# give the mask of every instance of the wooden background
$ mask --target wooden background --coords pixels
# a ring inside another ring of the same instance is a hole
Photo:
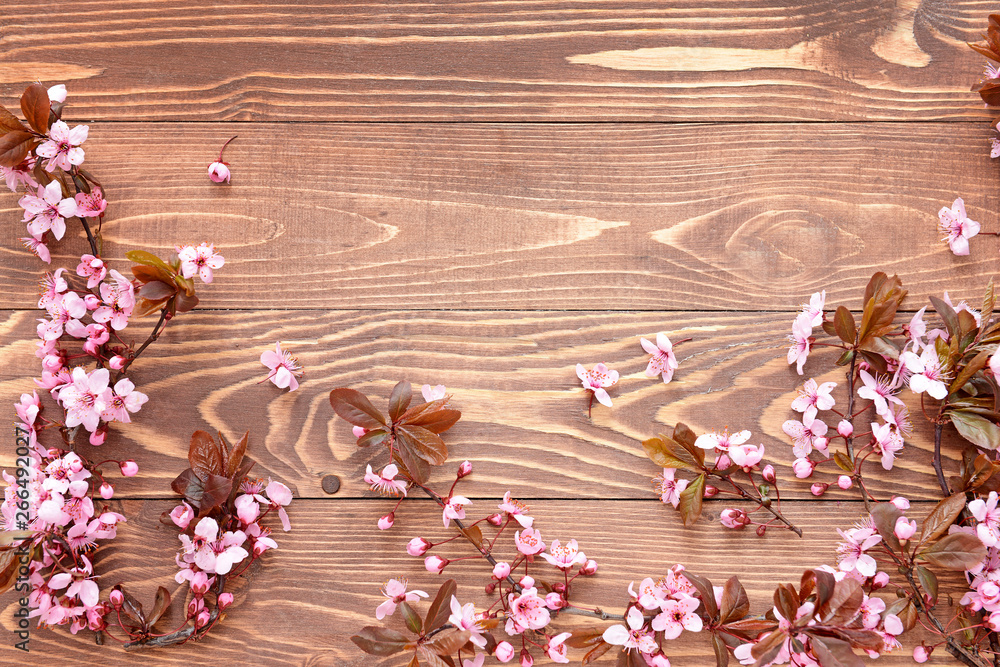
[[[970,257],[955,258],[937,238],[936,211],[959,195],[986,230],[997,231],[996,165],[989,160],[990,116],[970,91],[983,60],[964,45],[980,33],[994,4],[978,0],[674,0],[651,3],[615,0],[382,3],[150,0],[61,3],[8,0],[0,13],[0,103],[12,109],[27,82],[67,83],[70,122],[90,124],[86,165],[108,185],[105,257],[124,270],[123,252],[138,246],[167,254],[175,243],[213,241],[228,260],[195,313],[178,318],[134,370],[134,380],[152,398],[132,426],[116,428],[102,454],[137,459],[142,474],[117,486],[128,525],[100,558],[104,585],[127,580],[143,598],[172,579],[176,533],[157,524],[159,513],[172,507],[169,481],[185,466],[186,440],[199,427],[235,436],[248,429],[258,469],[293,488],[292,529],[259,572],[245,602],[200,646],[128,655],[61,630],[33,630],[29,656],[13,651],[14,634],[0,643],[0,662],[161,664],[370,665],[347,638],[372,619],[385,578],[404,575],[419,589],[438,584],[403,548],[410,536],[443,536],[437,513],[426,501],[405,504],[392,531],[374,529],[389,504],[368,492],[360,479],[372,453],[359,450],[326,399],[330,389],[346,385],[385,399],[396,380],[447,385],[464,418],[447,436],[454,460],[475,464],[464,491],[485,514],[507,488],[530,504],[545,540],[576,538],[602,571],[577,591],[581,601],[623,607],[628,581],[661,574],[676,561],[718,582],[739,572],[758,612],[767,609],[773,586],[834,558],[835,525],[847,526],[861,514],[855,493],[835,491],[818,501],[790,474],[791,448],[780,430],[800,380],[782,359],[793,314],[814,290],[827,289],[828,303],[859,307],[860,290],[876,268],[898,273],[912,293],[906,308],[919,309],[930,293],[977,300],[999,261],[995,238],[976,238]],[[655,472],[638,443],[679,420],[697,429],[749,428],[777,465],[787,513],[806,533],[733,534],[716,522],[724,503],[709,502],[703,523],[689,530],[650,493]],[[0,195],[5,241],[0,248],[0,404],[30,390],[38,368],[32,352],[39,263],[13,241],[22,230],[15,196]],[[937,494],[930,473],[929,430],[921,424],[891,474],[872,469],[875,494],[904,493],[922,516]],[[646,378],[639,338],[661,332],[694,339],[677,350],[682,366],[669,386]],[[591,420],[573,366],[600,360],[622,372],[612,410],[596,406]],[[279,339],[307,369],[300,391],[284,394],[262,379],[258,356]],[[708,644],[686,635],[668,647],[676,667],[711,664]],[[229,187],[210,184],[204,170],[226,138],[237,135],[226,154],[235,175]],[[54,265],[71,264],[86,248],[82,233],[73,233],[54,249]],[[476,600],[481,567],[450,567],[465,600]],[[15,599],[1,597],[0,625],[11,631]],[[343,481],[335,496],[323,492],[321,480],[332,473]],[[834,356],[819,350],[806,368],[829,368]],[[905,651],[878,660],[881,665],[912,664]],[[948,440],[945,464],[954,470],[958,443]],[[128,329],[144,339],[150,319]]]

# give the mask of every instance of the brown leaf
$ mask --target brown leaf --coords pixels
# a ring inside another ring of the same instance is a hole
[[[871,509],[871,516],[876,529],[886,545],[895,553],[901,552],[901,546],[897,536],[895,534],[895,526],[898,519],[903,516],[901,511],[897,507],[891,503],[878,503]]]
[[[799,607],[798,596],[790,586],[782,584],[774,591],[773,598],[775,607],[782,615],[786,619],[795,619]]]
[[[17,117],[4,107],[0,105],[0,136],[7,132],[14,131],[25,131],[25,127]]]
[[[597,660],[609,651],[612,647],[612,645],[602,641],[598,645],[587,653],[582,660],[582,665],[589,665]]]
[[[923,522],[918,539],[918,544],[932,542],[945,533],[954,522],[961,512],[965,508],[966,500],[964,492],[958,492],[938,502]]]
[[[396,631],[379,626],[365,626],[358,634],[351,637],[351,641],[357,645],[363,652],[374,655],[385,656],[390,656],[403,651],[408,641],[407,637]]]
[[[228,478],[233,479],[242,462],[245,455],[248,443],[249,431],[247,431],[234,446],[228,455],[226,463],[226,470],[225,474]]]
[[[336,413],[351,424],[371,430],[386,426],[385,418],[371,403],[364,395],[355,390],[347,388],[338,388],[331,391],[329,400]]]
[[[439,589],[426,614],[424,624],[424,632],[430,633],[444,625],[447,621],[451,613],[450,606],[451,597],[455,594],[457,587],[455,580],[449,579],[443,583]]]
[[[435,653],[440,656],[447,656],[454,653],[468,642],[472,634],[467,630],[459,630],[455,628],[450,628],[442,631],[434,636],[432,640],[424,644],[424,646]]]
[[[719,615],[719,609],[716,603],[713,584],[706,578],[694,574],[686,570],[683,575],[695,588],[699,594],[706,611],[711,619],[716,619]]]
[[[919,555],[931,563],[940,567],[955,571],[968,570],[983,560],[986,555],[986,548],[976,535],[965,533],[954,533],[945,536],[925,550]]]
[[[571,648],[584,648],[597,645],[603,642],[603,634],[604,630],[602,628],[588,627],[587,628],[575,629],[569,638],[566,639],[564,643]]]
[[[398,605],[405,623],[408,629],[415,634],[420,634],[422,627],[422,622],[419,616],[409,603],[404,601]]]
[[[367,432],[357,440],[357,447],[366,447],[374,445],[382,445],[388,438],[388,432],[383,429],[376,429]]]
[[[970,360],[952,382],[949,388],[949,393],[954,393],[963,387],[973,375],[985,367],[989,359],[991,353],[987,350],[983,350]]]
[[[728,633],[747,639],[755,639],[760,634],[766,632],[773,631],[778,625],[776,621],[770,621],[762,619],[745,618],[738,621],[734,621],[726,624],[721,627]]]
[[[837,336],[844,342],[849,345],[853,345],[856,341],[857,329],[854,316],[845,306],[842,305],[837,308],[834,318],[834,325]]]
[[[153,607],[149,614],[147,621],[150,628],[152,628],[162,616],[165,611],[169,608],[171,597],[169,592],[164,586],[159,586],[157,590]]]
[[[846,578],[836,583],[829,605],[831,615],[825,618],[824,622],[832,625],[845,624],[851,621],[859,610],[864,598],[864,593],[860,583],[853,579]]]
[[[395,460],[401,469],[403,475],[421,484],[425,484],[429,481],[430,468],[429,464],[424,460],[416,455],[410,447],[396,447],[394,454]]]
[[[705,475],[701,474],[696,477],[684,490],[679,497],[678,511],[680,512],[683,524],[686,526],[692,525],[701,517],[705,485]]]
[[[938,593],[938,581],[936,575],[929,569],[921,565],[917,565],[914,570],[921,587],[929,600],[930,606],[936,604]]]
[[[460,530],[477,548],[482,549],[483,541],[483,535],[481,529],[476,525],[472,525],[468,527]]]
[[[978,447],[991,451],[1000,447],[1000,427],[991,421],[973,413],[963,410],[950,410],[946,413],[961,436]]]
[[[737,577],[733,575],[725,584],[723,589],[722,602],[720,610],[720,622],[725,623],[737,620],[746,616],[749,611],[749,600],[744,588]]]
[[[401,423],[408,426],[411,425],[421,427],[434,433],[439,434],[451,428],[461,418],[461,412],[457,410],[445,408],[438,408],[423,411],[412,417],[403,416]]]
[[[716,657],[716,667],[727,667],[729,662],[729,651],[726,645],[718,635],[713,633],[712,636],[713,649]]]
[[[192,435],[190,443],[188,457],[191,468],[204,480],[209,475],[225,475],[221,445],[207,432],[199,430]]]
[[[672,440],[678,444],[691,455],[700,467],[704,466],[707,450],[696,445],[696,437],[693,431],[683,423],[678,423],[674,429]]]
[[[174,295],[177,291],[176,287],[172,284],[168,284],[157,280],[152,280],[142,285],[136,292],[136,296],[153,301],[163,300]]]
[[[27,132],[19,130],[16,130],[7,132],[0,137],[0,166],[9,168],[13,168],[20,164],[32,149],[37,145],[37,141],[34,136]]]
[[[227,501],[233,486],[233,481],[225,476],[211,474],[204,482],[203,491],[199,509],[201,514],[204,514],[213,508],[222,505]]]
[[[696,472],[700,471],[696,461],[685,452],[687,451],[665,436],[661,436],[643,440],[642,445],[647,457],[660,467],[680,469]]]
[[[33,83],[26,88],[20,99],[20,104],[24,117],[32,128],[40,134],[47,134],[49,129],[50,102],[46,88],[38,83]]]
[[[847,642],[829,637],[812,637],[811,645],[821,667],[865,667],[865,663],[855,654]]]
[[[755,643],[751,649],[751,655],[755,659],[762,665],[771,662],[777,656],[784,644],[786,637],[785,633],[778,631],[774,631],[766,637]]]
[[[401,447],[409,447],[415,455],[432,465],[442,465],[447,459],[448,454],[446,445],[439,436],[423,427],[408,424],[396,428],[397,441]]]
[[[15,549],[6,549],[0,552],[0,594],[12,589],[15,585],[18,579],[19,557]]]
[[[401,381],[394,386],[389,399],[389,417],[392,422],[397,422],[405,412],[412,399],[412,389],[409,382]]]

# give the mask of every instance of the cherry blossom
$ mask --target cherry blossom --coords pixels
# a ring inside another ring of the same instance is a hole
[[[71,428],[81,424],[90,432],[95,431],[99,423],[101,414],[106,407],[112,393],[108,387],[110,377],[108,369],[96,369],[88,374],[82,367],[75,367],[72,372],[72,383],[64,387],[58,394],[58,400],[66,410],[66,425]]]
[[[532,556],[540,553],[544,550],[546,545],[542,540],[539,531],[531,528],[525,528],[524,531],[515,532],[515,541],[518,551],[528,556]]]
[[[27,229],[34,239],[41,241],[45,232],[51,231],[57,240],[62,239],[66,231],[65,218],[74,216],[76,212],[76,201],[72,198],[63,198],[61,185],[59,181],[52,181],[44,187],[39,185],[35,195],[25,195],[19,200],[19,204],[24,210],[23,222],[28,223]]]
[[[859,528],[851,529],[846,532],[838,528],[837,531],[844,540],[838,547],[839,570],[847,572],[856,571],[867,578],[875,575],[877,567],[874,558],[864,553],[868,549],[879,543],[882,539],[873,528]]]
[[[7,186],[11,192],[16,192],[18,185],[24,184],[27,188],[37,187],[38,185],[31,173],[34,167],[34,158],[29,156],[16,166],[11,168],[0,166],[0,178],[3,178]]]
[[[390,496],[407,495],[407,483],[402,480],[396,480],[395,478],[398,473],[398,467],[394,464],[390,464],[384,467],[382,471],[377,476],[373,471],[370,463],[367,467],[364,481],[370,485],[371,490],[375,491],[381,494]]]
[[[808,315],[811,327],[821,326],[824,314],[823,311],[825,304],[826,295],[825,290],[811,294],[810,303],[802,306],[802,315]]]
[[[895,394],[898,388],[891,378],[883,377],[877,379],[863,369],[858,372],[863,384],[857,391],[859,397],[874,401],[876,413],[881,416],[889,412],[889,402],[899,405],[904,404]]]
[[[81,256],[81,260],[76,269],[76,274],[87,279],[87,289],[93,289],[103,281],[108,271],[103,260],[90,254],[85,254]]]
[[[451,520],[456,519],[460,520],[465,518],[465,506],[471,504],[471,501],[466,497],[458,495],[453,495],[446,499],[444,503],[442,515],[444,527],[450,526]]]
[[[181,262],[181,271],[184,278],[190,279],[197,273],[203,282],[207,284],[213,282],[213,270],[221,268],[225,262],[224,257],[215,252],[214,244],[203,243],[196,247],[189,245],[181,247],[176,247],[178,257]]]
[[[587,371],[582,364],[577,364],[576,369],[577,374],[582,382],[584,388],[593,392],[594,397],[602,404],[608,407],[612,407],[612,401],[605,388],[615,385],[618,381],[619,377],[619,373],[614,370],[610,370],[604,363],[597,363],[592,370]]]
[[[666,503],[670,503],[673,507],[677,508],[679,504],[680,495],[689,484],[689,480],[681,479],[675,479],[676,470],[672,468],[664,468],[662,474],[654,478],[653,483],[657,489],[662,502]]]
[[[811,348],[812,340],[812,316],[807,311],[799,314],[793,322],[792,333],[789,337],[792,343],[787,355],[788,364],[796,364],[796,370],[799,375],[803,375],[803,366],[808,357]]]
[[[135,293],[133,284],[116,270],[112,269],[109,274],[112,280],[101,283],[100,290],[103,304],[94,311],[91,316],[95,322],[104,323],[110,322],[111,327],[116,331],[120,331],[126,327],[135,305]]]
[[[545,649],[547,656],[554,662],[562,664],[570,663],[567,654],[568,646],[564,643],[571,635],[571,633],[565,632],[549,639]]]
[[[700,617],[694,613],[700,603],[699,599],[691,598],[686,598],[681,600],[671,599],[665,600],[661,606],[662,612],[653,618],[651,625],[654,631],[663,631],[665,640],[676,639],[685,629],[691,632],[700,632],[704,626]]]
[[[498,509],[507,513],[509,517],[515,520],[524,528],[529,528],[532,526],[534,519],[526,514],[529,509],[529,507],[519,501],[511,499],[509,490],[504,495],[502,502],[498,505]]]
[[[979,523],[976,527],[976,534],[986,547],[997,547],[1000,543],[1000,511],[997,510],[998,500],[998,493],[992,490],[986,500],[979,498],[975,499],[968,503],[968,510]]]
[[[136,391],[133,383],[127,378],[122,378],[113,387],[112,394],[108,397],[105,408],[102,412],[102,419],[107,422],[116,421],[123,423],[130,423],[129,413],[137,413],[148,400],[147,394]]]
[[[806,415],[803,415],[803,421],[788,420],[783,423],[782,430],[793,439],[793,454],[800,459],[808,456],[814,448],[825,451],[829,444],[825,435],[828,431],[828,427],[823,421],[818,419],[806,420]]]
[[[407,580],[389,579],[383,587],[382,592],[387,599],[376,608],[375,615],[378,620],[381,620],[387,616],[394,614],[398,604],[404,601],[408,603],[417,601],[421,598],[427,598],[428,594],[421,590],[415,590],[407,592]]]
[[[834,382],[826,382],[819,386],[815,379],[809,378],[799,391],[799,396],[790,404],[793,410],[804,413],[810,419],[815,419],[819,410],[830,410],[836,403],[830,392],[838,385]]]
[[[730,448],[728,454],[733,464],[742,468],[747,472],[761,461],[764,453],[764,445],[755,446],[751,445],[739,445]]]
[[[51,173],[57,168],[68,171],[84,162],[84,150],[78,147],[87,139],[89,128],[85,125],[79,125],[71,129],[64,121],[60,120],[52,124],[49,131],[49,139],[38,146],[35,150],[36,155],[47,159],[44,167],[46,171]]]
[[[644,337],[640,339],[641,346],[648,354],[652,355],[645,371],[646,377],[654,377],[661,375],[663,382],[668,384],[671,380],[674,372],[678,367],[678,362],[672,348],[672,343],[665,333],[657,333],[655,345]]]
[[[939,231],[945,235],[942,239],[948,243],[953,253],[958,256],[965,256],[969,254],[969,240],[980,232],[980,224],[967,217],[963,199],[957,197],[951,208],[942,207],[939,212]]]
[[[81,192],[75,195],[76,209],[75,215],[82,218],[89,217],[98,217],[102,216],[107,206],[107,201],[104,199],[102,190],[99,186],[95,186],[89,194]]]
[[[913,374],[910,379],[909,386],[914,393],[922,393],[926,391],[929,395],[938,400],[944,399],[948,394],[948,389],[943,380],[946,376],[934,344],[927,344],[923,349],[919,357],[915,353],[908,351],[901,354],[900,359]]]
[[[47,263],[51,263],[51,255],[49,249],[45,243],[30,237],[22,237],[17,239],[30,251],[43,261]]]
[[[212,181],[216,183],[229,183],[231,178],[231,173],[229,167],[229,163],[223,162],[212,162],[208,168],[208,173]]]
[[[65,102],[67,95],[67,90],[65,84],[57,84],[47,89],[47,95],[51,103],[61,103]]]
[[[744,444],[751,436],[750,430],[744,430],[733,434],[723,431],[722,433],[714,432],[707,433],[700,436],[696,439],[695,445],[706,450],[717,449],[723,451],[728,451],[731,446],[736,446]]]
[[[296,390],[299,385],[297,379],[303,375],[302,368],[297,359],[288,352],[281,350],[280,341],[275,344],[275,351],[267,350],[261,354],[260,362],[271,371],[265,380],[270,380],[277,387],[283,389],[288,388],[290,392]]]
[[[544,553],[540,555],[548,562],[555,567],[561,570],[567,571],[576,565],[581,565],[586,563],[587,559],[586,555],[578,549],[578,545],[576,540],[572,539],[565,545],[561,544],[558,539],[553,539],[549,547],[549,554]]]
[[[895,454],[903,448],[904,442],[902,438],[891,425],[887,423],[883,424],[871,423],[872,434],[876,444],[876,451],[881,453],[883,469],[891,470],[893,466]]]
[[[533,587],[525,587],[520,594],[510,593],[509,602],[510,607],[507,628],[508,634],[519,634],[527,629],[538,630],[549,624],[551,614],[545,605],[545,601],[537,595],[537,589]]]
[[[446,387],[443,385],[436,385],[435,387],[431,387],[428,383],[422,386],[421,392],[423,399],[428,402],[445,398],[446,394]]]
[[[451,614],[448,620],[453,626],[459,630],[465,630],[470,632],[470,636],[469,640],[477,647],[482,648],[486,646],[487,640],[482,634],[482,629],[476,617],[475,606],[471,603],[461,605],[455,596],[452,596],[450,603]]]
[[[626,651],[637,649],[643,653],[653,653],[659,650],[651,632],[644,630],[645,620],[638,608],[632,606],[626,616],[627,627],[623,625],[612,625],[605,630],[602,637],[605,642],[614,645],[623,646]]]
[[[233,565],[240,562],[250,554],[240,546],[247,540],[243,531],[227,531],[220,536],[218,523],[212,517],[203,517],[196,525],[193,538],[183,534],[179,535],[182,545],[182,557],[185,563],[193,563],[202,570],[209,573],[228,574]]]

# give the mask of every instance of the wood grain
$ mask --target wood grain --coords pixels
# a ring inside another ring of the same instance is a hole
[[[979,118],[982,109],[969,89],[981,72],[983,59],[964,44],[978,38],[994,5],[986,0],[803,0],[799,2],[690,0],[666,3],[611,0],[386,3],[319,0],[306,4],[251,0],[238,3],[150,0],[124,5],[104,0],[70,4],[11,0],[0,17],[0,90],[8,106],[28,81],[67,82],[81,118],[123,120],[444,120],[622,121],[729,120],[911,120]]]
[[[107,665],[109,661],[125,665],[215,665],[228,663],[321,667],[403,666],[406,660],[377,660],[362,654],[347,638],[365,625],[375,625],[374,610],[382,599],[378,588],[390,577],[408,577],[411,589],[433,591],[448,576],[458,580],[460,601],[486,602],[480,588],[488,571],[478,562],[454,563],[441,576],[427,574],[421,560],[407,556],[404,543],[417,534],[436,541],[450,535],[441,526],[439,512],[426,501],[401,513],[394,528],[383,533],[373,526],[387,501],[339,500],[303,500],[290,505],[292,532],[276,536],[280,549],[271,553],[255,576],[244,603],[233,608],[227,620],[202,643],[151,653],[125,653],[113,647],[95,648],[87,631],[75,637],[63,629],[31,631],[29,662],[35,664]],[[597,576],[578,581],[573,594],[579,604],[597,604],[614,613],[626,605],[628,582],[661,575],[676,562],[720,585],[737,574],[746,588],[754,614],[770,609],[776,584],[798,582],[803,570],[835,562],[836,526],[850,526],[861,513],[860,503],[794,502],[795,512],[804,515],[805,536],[798,538],[786,531],[761,538],[725,529],[716,522],[686,530],[673,520],[662,520],[664,510],[658,502],[618,501],[548,501],[531,508],[544,540],[576,538],[584,552],[600,564]],[[108,573],[102,580],[102,589],[123,581],[140,600],[151,600],[158,584],[174,591],[172,554],[178,543],[175,530],[159,524],[158,515],[172,506],[164,501],[128,501],[122,509],[128,521],[113,544],[99,553],[97,569]],[[712,664],[710,643],[702,636],[685,633],[666,648],[675,667],[694,667]],[[911,647],[920,640],[907,635],[907,649],[879,658],[878,665],[912,665]],[[17,600],[8,594],[0,598],[2,626],[9,631]],[[12,648],[13,641],[0,641],[0,662],[23,664],[24,656]],[[558,627],[569,629],[598,625],[589,619],[559,618]],[[922,518],[929,510],[929,504],[915,504],[907,514]],[[509,556],[514,549],[501,538],[494,553]],[[440,548],[447,557],[467,554],[462,547]],[[955,580],[942,580],[942,590],[958,591]],[[712,503],[708,512],[716,517],[722,505]],[[613,656],[597,664],[614,664]],[[548,568],[535,567],[543,577]]]
[[[782,497],[809,497],[810,482],[793,478],[791,447],[780,425],[795,415],[789,406],[803,380],[785,361],[789,314],[497,312],[357,311],[248,311],[195,313],[178,318],[134,368],[133,381],[152,398],[130,425],[118,425],[99,452],[83,444],[90,457],[137,459],[143,472],[118,487],[126,497],[172,497],[168,482],[186,467],[187,443],[194,429],[220,430],[230,438],[251,431],[250,455],[260,463],[256,473],[281,479],[300,496],[323,498],[322,477],[335,473],[343,482],[338,496],[370,495],[362,479],[367,464],[384,465],[384,452],[357,448],[348,424],[335,415],[328,401],[329,391],[341,385],[359,389],[383,407],[396,380],[447,385],[464,419],[446,434],[452,462],[434,476],[437,484],[446,484],[460,461],[470,459],[476,471],[463,492],[470,497],[499,497],[508,489],[523,498],[651,498],[650,480],[658,471],[643,453],[640,442],[682,421],[698,431],[750,429],[778,468]],[[917,429],[891,472],[885,472],[874,458],[865,470],[874,494],[936,499],[940,497],[931,467],[932,431],[920,415],[917,397],[904,390]],[[29,378],[39,371],[32,352],[33,312],[6,313],[0,328],[0,355],[11,361],[0,382],[0,404],[10,404],[33,386]],[[299,357],[307,372],[298,392],[282,392],[269,383],[259,384],[267,372],[257,358],[277,340]],[[673,340],[694,338],[676,348],[681,367],[669,386],[643,375],[648,357],[639,344],[639,336],[654,337],[657,331],[667,331]],[[620,371],[623,380],[611,391],[615,405],[610,410],[597,404],[588,420],[586,395],[573,371],[576,363],[592,364],[601,361]],[[838,350],[818,347],[805,369],[824,369],[818,380],[844,382],[843,370],[832,370]],[[955,474],[962,441],[948,429],[945,468]],[[840,470],[831,465],[818,481],[834,482]],[[858,498],[857,492],[833,489],[834,498]],[[152,323],[145,323],[134,336],[141,340]],[[865,418],[857,419],[857,432],[868,431]],[[0,462],[13,465],[13,453],[5,453]],[[836,394],[842,405],[847,388]]]
[[[104,227],[106,258],[118,263],[127,250],[142,246],[167,256],[176,243],[214,241],[228,260],[214,284],[201,290],[206,308],[578,309],[733,310],[797,309],[815,291],[825,289],[831,302],[860,307],[860,293],[876,268],[899,274],[910,292],[912,310],[944,291],[977,301],[997,266],[997,239],[984,236],[973,239],[970,257],[954,257],[937,232],[937,211],[959,195],[986,231],[997,231],[996,166],[987,155],[991,130],[986,125],[885,124],[693,126],[375,125],[252,125],[226,150],[235,174],[232,187],[216,186],[206,177],[205,165],[233,130],[213,125],[157,124],[92,126],[86,165],[105,182],[112,201]],[[0,253],[1,307],[33,308],[42,264],[9,237]],[[73,240],[55,246],[55,264],[75,266],[86,247],[82,231],[72,231]],[[15,195],[0,194],[0,216],[22,235]]]

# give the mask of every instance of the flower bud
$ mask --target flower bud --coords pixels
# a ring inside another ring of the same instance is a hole
[[[816,437],[813,441],[813,446],[817,449],[823,451],[827,450],[829,443],[829,439],[824,436]]]
[[[432,573],[440,573],[448,564],[450,560],[434,555],[425,558],[425,568]]]
[[[853,481],[851,477],[847,475],[840,475],[837,482],[839,489],[846,490],[850,489],[853,485]]]
[[[195,620],[195,624],[196,628],[201,628],[205,626],[209,623],[210,619],[210,613],[208,609],[202,609],[197,616]]]
[[[550,592],[545,597],[545,604],[548,609],[553,610],[557,610],[565,606],[562,596],[556,592]]]
[[[720,516],[720,521],[725,527],[737,530],[743,529],[749,522],[749,517],[742,510],[730,508],[723,510]]]
[[[792,466],[794,474],[797,478],[804,479],[811,476],[816,464],[807,458],[799,458],[794,461]]]
[[[776,480],[776,476],[775,471],[773,465],[769,464],[764,467],[762,471],[762,475],[763,479],[769,483],[774,484]]]
[[[756,532],[756,533],[759,537],[763,537],[765,535],[766,531],[766,526],[762,524],[757,527]]]
[[[497,580],[501,580],[506,578],[510,574],[511,568],[509,564],[505,562],[498,562],[493,569],[493,577]]]
[[[526,575],[518,582],[521,587],[526,588],[533,588],[535,584],[535,581],[533,577]]]
[[[204,610],[204,602],[203,597],[199,596],[191,599],[188,603],[186,608],[187,610],[187,618],[195,618],[200,612]]]
[[[204,572],[197,572],[190,578],[190,587],[193,594],[197,597],[203,597],[208,591],[211,584],[206,573]]]
[[[101,304],[100,299],[96,295],[92,294],[87,294],[83,299],[85,305],[88,310],[94,310],[98,308]]]
[[[580,574],[587,576],[591,576],[597,573],[598,565],[595,560],[590,559],[580,570]]]
[[[171,520],[182,530],[186,530],[194,516],[193,508],[183,501],[182,501],[181,505],[176,506],[170,513]]]
[[[368,431],[369,430],[359,426],[353,426],[352,431],[353,434],[356,438],[360,438],[367,434]]]
[[[459,479],[463,478],[471,474],[472,470],[472,465],[470,461],[466,460],[459,467],[457,475]]]
[[[650,667],[671,667],[670,662],[664,654],[660,653],[659,655],[653,656],[650,662]]]
[[[109,359],[108,364],[111,369],[116,370],[120,370],[124,365],[126,360],[121,355],[115,355]]]
[[[233,593],[228,593],[223,593],[218,596],[218,606],[220,610],[224,610],[233,603]]]
[[[732,462],[729,456],[724,453],[720,453],[717,459],[716,464],[716,468],[721,469],[725,469],[731,466]]]
[[[508,662],[514,657],[514,650],[512,645],[506,641],[501,641],[495,648],[494,654],[497,659],[504,663]]]
[[[114,488],[110,483],[105,482],[101,484],[99,489],[99,493],[102,498],[106,500],[112,498],[114,494]]]
[[[409,555],[416,557],[422,556],[433,546],[430,542],[421,537],[416,537],[411,539],[407,546],[407,551]]]
[[[138,471],[138,466],[134,460],[130,460],[120,462],[120,466],[121,472],[124,477],[132,477],[136,475]]]
[[[533,667],[533,658],[527,648],[523,648],[520,654],[520,663],[521,667]]]
[[[500,513],[493,513],[486,518],[487,522],[494,526],[498,527],[502,525],[503,519]]]
[[[492,581],[485,585],[485,591],[487,595],[491,595],[495,592],[498,582],[496,581]]]
[[[934,648],[929,648],[921,644],[914,648],[913,657],[914,662],[919,663],[927,662]]]
[[[563,595],[566,591],[566,585],[563,583],[559,583],[552,585],[552,590]]]
[[[67,96],[66,86],[63,84],[58,84],[47,89],[47,95],[51,103],[64,103]]]
[[[384,516],[379,519],[377,525],[380,530],[386,530],[392,527],[394,523],[394,512],[390,512],[390,513]]]
[[[103,444],[106,438],[107,432],[107,428],[99,428],[89,435],[89,443],[93,446],[99,446]]]
[[[712,485],[706,485],[704,489],[703,496],[705,498],[709,498],[713,497],[719,493],[719,489]]]
[[[910,507],[910,502],[906,498],[898,496],[892,496],[890,502],[901,511],[907,511]]]
[[[829,484],[825,483],[815,483],[810,487],[810,491],[813,495],[818,497],[824,495],[828,488],[829,488]]]
[[[212,181],[216,183],[230,183],[231,173],[226,162],[214,162],[208,166],[208,173]]]
[[[916,521],[907,521],[905,517],[899,517],[896,522],[894,529],[894,533],[897,538],[901,540],[908,540],[916,533]]]
[[[116,586],[111,592],[109,597],[112,607],[116,610],[120,609],[124,601],[124,597],[122,591]]]
[[[890,580],[889,576],[886,572],[878,571],[872,581],[873,586],[873,590],[887,586]]]
[[[60,355],[46,355],[42,361],[42,366],[43,370],[53,373],[59,372],[63,367],[63,357]]]
[[[851,436],[853,433],[853,425],[849,420],[844,419],[839,422],[837,429],[838,434],[846,438]]]

